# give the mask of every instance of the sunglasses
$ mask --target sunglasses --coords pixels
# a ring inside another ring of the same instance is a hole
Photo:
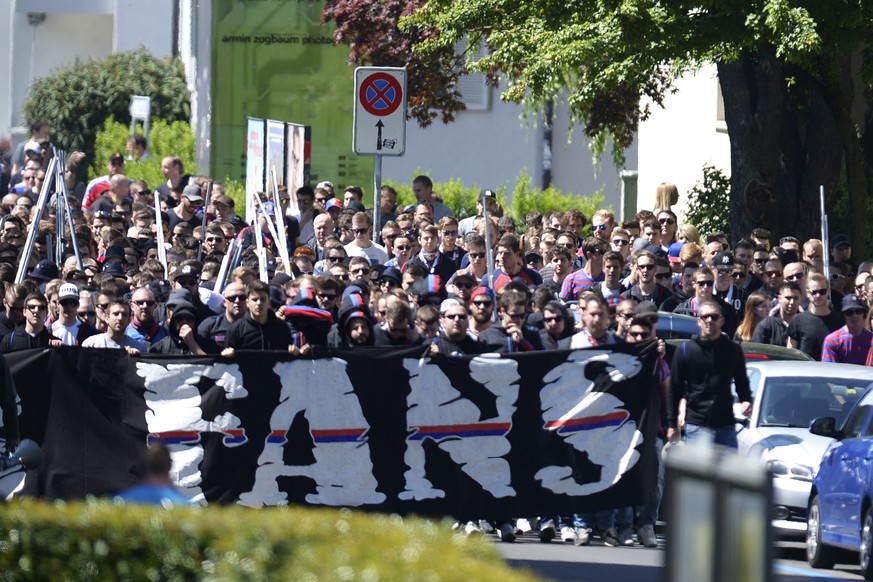
[[[89,310],[85,311],[77,312],[77,316],[81,318],[90,317],[96,317],[96,311],[92,310]]]
[[[211,243],[224,242],[226,238],[220,237],[208,237],[207,236],[206,241]]]
[[[246,295],[242,294],[238,295],[226,296],[223,298],[227,301],[232,303],[244,301],[246,299]]]
[[[656,280],[668,280],[672,278],[672,274],[670,273],[663,273],[659,274],[656,274],[655,277]]]
[[[456,282],[455,285],[457,288],[467,290],[474,289],[475,285],[471,283],[461,282]]]
[[[622,313],[619,313],[616,315],[620,318],[625,319],[631,319],[635,314],[635,312],[626,312]]]
[[[465,314],[455,313],[457,314],[446,314],[442,317],[444,317],[447,319],[456,320],[465,320],[469,317]]]
[[[646,339],[648,336],[648,332],[642,331],[638,331],[636,332],[628,332],[626,336],[631,337],[637,339]]]
[[[411,250],[412,247],[408,245],[399,245],[395,246],[395,248],[396,250],[403,251]]]
[[[652,270],[656,268],[656,264],[639,264],[638,263],[637,268],[644,270]]]
[[[341,256],[329,256],[325,258],[327,259],[326,260],[330,262],[341,262],[345,259]]]
[[[60,305],[64,307],[73,306],[77,306],[78,304],[78,300],[72,299],[66,299],[60,301]]]
[[[741,278],[745,277],[746,274],[742,272],[734,272],[733,274],[732,272],[732,277],[736,279],[737,278]]]
[[[802,273],[791,274],[793,275],[787,275],[784,277],[786,281],[791,281],[800,280],[804,278],[805,274],[801,272]]]
[[[561,322],[564,320],[563,316],[557,315],[559,316],[554,316],[550,317],[548,316],[544,317],[544,322],[547,323],[554,323]]]
[[[47,305],[43,305],[39,304],[41,305],[26,305],[25,308],[30,311],[35,312],[37,312],[47,310]]]
[[[630,243],[629,242],[628,240],[620,239],[615,239],[611,241],[613,245],[620,246],[626,246]]]
[[[397,287],[398,285],[399,284],[395,281],[390,279],[383,279],[378,283],[382,286],[393,287]]]
[[[468,253],[470,258],[473,259],[480,259],[485,257],[485,253],[484,252],[476,253],[471,252],[469,253]]]
[[[810,290],[808,291],[810,295],[815,297],[828,295],[827,294],[827,289],[821,289],[817,290]]]
[[[138,306],[143,307],[151,307],[155,305],[155,301],[151,300],[132,300],[131,303]]]
[[[659,219],[659,223],[663,225],[673,225],[675,224],[675,220],[670,218],[662,218],[664,219]]]
[[[712,313],[710,314],[703,314],[699,315],[699,318],[704,321],[718,321],[721,319],[722,315],[716,313]]]
[[[442,232],[443,236],[453,237],[458,235],[458,230],[446,230]]]
[[[713,280],[701,280],[699,281],[695,281],[695,285],[702,287],[707,287],[715,285]]]
[[[845,314],[843,315],[848,316],[862,316],[866,314],[866,311],[862,309],[850,309],[842,312]]]
[[[766,271],[766,275],[769,277],[781,277],[782,275],[782,271]]]
[[[766,263],[768,259],[766,258],[756,258],[758,259],[753,259],[754,263],[762,265]]]
[[[368,268],[359,267],[359,268],[352,269],[351,272],[355,274],[367,275],[370,273],[370,269]]]
[[[319,293],[316,295],[322,299],[326,300],[331,301],[336,299],[336,295],[334,294]]]
[[[366,233],[370,230],[367,228],[361,228],[363,229],[357,228],[352,228],[351,231],[356,235],[361,235]]]
[[[473,305],[481,309],[487,308],[492,306],[494,302],[488,301],[473,301],[472,304]]]
[[[607,230],[608,226],[609,225],[603,224],[599,224],[601,225],[594,225],[592,226],[592,230],[597,231],[603,231]]]
[[[197,280],[193,278],[178,278],[180,279],[176,279],[176,281],[179,285],[186,286],[193,286],[197,284]]]

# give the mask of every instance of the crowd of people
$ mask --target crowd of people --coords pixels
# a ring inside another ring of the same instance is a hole
[[[475,215],[458,219],[441,200],[428,176],[414,178],[415,204],[400,208],[395,189],[384,185],[379,193],[378,225],[360,187],[349,185],[337,189],[330,181],[259,196],[258,225],[246,222],[220,182],[187,174],[178,155],[162,158],[164,181],[157,185],[129,179],[124,172],[126,158],[147,155],[147,142],[140,136],[131,139],[128,154],[111,155],[105,173],[86,184],[77,180],[83,153],[66,156],[63,177],[72,225],[57,233],[60,183],[41,197],[49,159],[54,155],[46,123],[37,121],[0,180],[0,280],[5,285],[0,323],[0,352],[59,346],[126,349],[130,354],[153,353],[233,356],[235,350],[281,350],[301,357],[327,348],[354,349],[370,346],[413,347],[444,356],[576,348],[655,340],[659,311],[695,316],[702,333],[668,365],[662,358],[654,380],[664,401],[663,440],[709,430],[720,443],[737,446],[727,400],[712,410],[712,393],[728,390],[733,379],[745,410],[750,406],[741,345],[748,340],[798,349],[819,360],[871,365],[870,305],[873,300],[873,262],[854,263],[848,238],[834,235],[829,249],[816,239],[803,241],[787,236],[773,242],[767,229],[757,228],[730,246],[724,232],[700,234],[693,224],[680,224],[672,206],[679,200],[675,185],[660,185],[654,211],[643,210],[619,224],[610,210],[600,209],[588,217],[575,208],[560,212],[530,212],[522,226],[504,214],[494,190],[481,190]],[[544,542],[556,537],[584,545],[595,535],[608,546],[633,545],[657,546],[654,530],[661,488],[648,505],[564,518],[541,519],[536,529]],[[502,523],[496,530],[502,540],[515,539],[515,527]],[[52,240],[64,239],[64,256],[52,256]],[[830,253],[829,278],[823,272],[824,253]],[[468,533],[482,528],[473,520],[464,526]],[[16,281],[22,261],[24,278]]]

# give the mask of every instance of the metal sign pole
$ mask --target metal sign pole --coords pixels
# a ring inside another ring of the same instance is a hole
[[[168,278],[168,265],[165,242],[165,238],[164,234],[159,191],[155,189],[154,193],[156,222],[157,228],[158,260],[162,263],[164,270],[164,279]]]
[[[830,286],[830,252],[829,235],[828,218],[825,209],[825,195],[824,186],[820,185],[820,201],[821,223],[821,233],[823,249],[823,265],[824,275]]]
[[[374,186],[373,235],[373,239],[376,243],[381,245],[380,240],[381,223],[380,210],[380,195],[382,176],[382,154],[375,154],[374,179]]]

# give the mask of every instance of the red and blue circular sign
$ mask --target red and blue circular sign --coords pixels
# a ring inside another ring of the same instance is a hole
[[[366,112],[376,116],[386,116],[395,112],[400,106],[404,97],[402,88],[398,80],[391,75],[384,72],[377,72],[364,79],[360,86],[359,93],[359,101]]]

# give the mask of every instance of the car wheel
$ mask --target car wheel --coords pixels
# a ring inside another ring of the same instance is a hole
[[[816,495],[811,502],[808,515],[808,523],[806,539],[806,550],[808,563],[814,568],[825,569],[829,569],[833,567],[835,563],[835,549],[824,545],[822,541],[822,528],[821,519],[822,515],[820,501]],[[873,517],[871,517],[871,525],[873,525]]]
[[[859,560],[862,574],[866,580],[873,580],[873,555],[870,554],[873,552],[873,509],[868,508],[864,515],[863,523],[861,533],[861,540],[859,551]]]

